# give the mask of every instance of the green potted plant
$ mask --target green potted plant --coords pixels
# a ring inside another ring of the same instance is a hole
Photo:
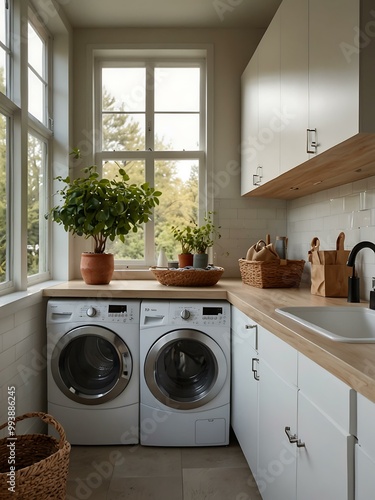
[[[193,247],[194,243],[193,236],[193,230],[191,226],[187,225],[183,227],[171,226],[172,234],[174,239],[181,244],[181,252],[182,253],[178,254],[179,267],[193,266]]]
[[[193,248],[195,252],[193,258],[193,267],[198,268],[203,268],[207,267],[208,263],[208,258],[207,249],[213,246],[215,238],[220,238],[221,236],[219,232],[220,226],[218,227],[215,226],[212,219],[213,212],[209,212],[204,218],[204,224],[200,226],[196,223],[192,230],[193,240]]]
[[[87,284],[106,284],[111,280],[114,268],[114,255],[105,253],[106,243],[108,239],[112,241],[118,237],[124,244],[126,235],[130,232],[137,232],[139,225],[149,222],[153,207],[159,203],[161,192],[157,191],[147,183],[139,185],[129,183],[129,178],[124,169],[119,167],[118,174],[112,179],[101,179],[94,165],[84,169],[85,176],[72,180],[69,176],[65,178],[60,177],[55,178],[64,184],[63,188],[56,192],[63,198],[61,204],[53,207],[45,216],[55,222],[64,226],[65,231],[94,240],[94,252],[84,252],[81,257],[81,274]],[[71,154],[76,158],[80,158],[80,150],[74,149]],[[103,271],[108,269],[108,273]]]

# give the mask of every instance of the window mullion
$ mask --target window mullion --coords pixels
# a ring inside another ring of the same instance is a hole
[[[155,147],[154,132],[154,65],[149,62],[146,65],[146,114],[145,118],[146,122],[146,150],[154,151]]]

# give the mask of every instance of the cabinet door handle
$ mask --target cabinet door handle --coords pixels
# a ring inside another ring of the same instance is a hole
[[[310,141],[310,136],[313,132],[314,134],[314,138],[316,139],[316,128],[314,129],[307,129],[307,139],[306,152],[309,153],[316,153],[317,148],[317,144],[316,140],[311,140]]]
[[[258,358],[252,358],[252,369],[253,375],[255,380],[259,381],[259,376],[257,370],[256,366],[255,368],[255,363],[260,361],[259,360]]]
[[[253,184],[254,186],[258,186],[261,185],[263,175],[262,168],[261,166],[258,166],[256,172],[256,174],[253,174]]]
[[[287,436],[290,443],[292,444],[296,443],[297,447],[305,447],[305,443],[301,442],[301,441],[296,434],[291,434],[290,429],[290,427],[285,427],[285,432]]]
[[[258,325],[256,324],[246,324],[245,327],[245,329],[255,329],[255,349],[257,352],[258,348]]]

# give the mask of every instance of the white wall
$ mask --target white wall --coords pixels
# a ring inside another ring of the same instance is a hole
[[[296,259],[304,258],[307,262],[307,254],[313,237],[317,236],[320,241],[320,248],[324,250],[335,249],[337,236],[342,230],[345,234],[345,248],[349,250],[358,242],[366,240],[375,243],[375,176],[366,179],[291,201],[287,202],[287,232],[289,239],[289,257]],[[361,280],[361,298],[368,301],[371,284],[371,279],[375,274],[375,256],[371,249],[364,249],[359,252],[356,261],[356,269]],[[306,279],[310,280],[310,264],[305,265]]]
[[[207,181],[214,195],[215,222],[221,225],[222,238],[214,248],[215,263],[226,268],[225,277],[239,276],[238,259],[243,256],[249,246],[270,232],[273,238],[276,234],[285,234],[285,202],[244,199],[240,199],[240,129],[241,119],[240,78],[262,35],[264,30],[228,29],[167,29],[163,30],[153,29],[77,29],[74,33],[74,142],[72,146],[86,144],[91,133],[88,117],[90,113],[86,90],[91,63],[87,56],[89,47],[120,46],[126,44],[212,44],[214,53],[214,83],[213,174]],[[82,242],[76,241],[74,255],[76,263],[74,277],[80,277],[78,268],[79,254],[83,249]]]

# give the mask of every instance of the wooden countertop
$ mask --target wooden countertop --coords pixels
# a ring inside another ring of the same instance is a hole
[[[324,338],[291,320],[275,312],[276,307],[291,306],[348,306],[345,298],[327,298],[311,295],[309,287],[285,289],[259,289],[245,285],[238,279],[221,279],[218,284],[212,287],[166,287],[153,280],[114,280],[108,285],[95,286],[86,284],[82,281],[72,281],[44,289],[44,296],[49,297],[86,298],[127,298],[178,299],[222,299],[227,300],[259,324],[323,367],[357,391],[375,402],[375,344],[359,344],[336,342]],[[367,302],[349,305],[353,307],[363,306],[367,307]]]

